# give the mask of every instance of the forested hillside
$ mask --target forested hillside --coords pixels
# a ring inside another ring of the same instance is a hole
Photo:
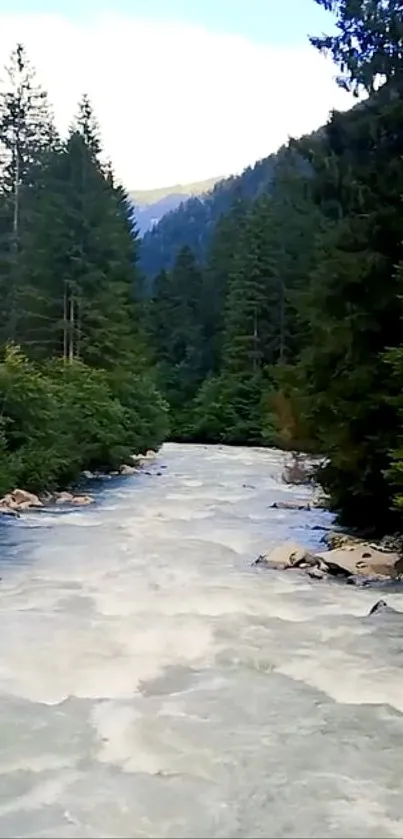
[[[175,235],[183,243],[180,213],[172,214],[145,241],[144,265],[148,271],[165,264],[154,276],[152,299],[148,301],[145,322],[154,353],[160,385],[171,406],[174,437],[182,439],[216,442],[273,444],[314,449],[329,456],[321,477],[334,508],[351,524],[382,529],[402,526],[403,488],[402,392],[403,378],[402,282],[403,274],[403,102],[402,3],[395,0],[350,2],[343,0],[317,0],[338,19],[337,36],[312,38],[313,46],[331,54],[340,69],[340,83],[354,90],[367,92],[370,98],[348,113],[333,113],[322,132],[289,145],[277,159],[271,158],[251,170],[245,182],[235,178],[216,187],[208,201],[191,203],[183,212],[187,238],[172,267],[169,262]]]
[[[181,203],[185,202],[193,196],[201,196],[212,190],[216,183],[223,179],[219,177],[214,177],[207,180],[188,184],[177,184],[173,186],[148,190],[133,190],[129,192],[129,197],[133,202],[134,216],[139,235],[143,235],[158,223],[164,215],[177,209]]]
[[[149,279],[162,270],[171,269],[178,250],[185,246],[191,247],[198,261],[204,261],[214,228],[221,216],[228,213],[233,203],[238,199],[253,200],[270,185],[277,162],[282,156],[282,151],[276,154],[257,162],[254,166],[248,168],[239,176],[234,176],[219,181],[206,195],[193,197],[181,203],[179,207],[163,216],[157,225],[145,234],[141,242],[140,257],[141,269]]]
[[[87,97],[82,98],[75,121],[66,139],[57,136],[46,94],[38,85],[23,48],[19,45],[12,55],[0,93],[0,493],[17,486],[35,490],[61,485],[75,479],[82,469],[115,468],[133,453],[160,444],[166,432],[166,406],[154,385],[145,339],[139,300],[138,244],[132,233],[131,207],[123,190],[114,180],[113,171],[101,165],[98,129]]]

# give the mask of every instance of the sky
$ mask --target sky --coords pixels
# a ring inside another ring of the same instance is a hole
[[[113,0],[7,0],[0,0],[0,66],[4,65],[17,40],[23,43],[37,72],[39,82],[48,91],[60,132],[67,132],[82,92],[89,93],[100,125],[105,153],[112,160],[116,173],[128,189],[146,189],[236,173],[275,150],[290,136],[299,136],[323,124],[332,108],[346,109],[352,105],[352,98],[338,88],[334,80],[337,69],[310,46],[307,35],[332,31],[333,18],[312,0]]]

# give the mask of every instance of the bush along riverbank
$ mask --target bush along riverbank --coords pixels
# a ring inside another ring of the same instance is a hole
[[[139,454],[158,448],[164,440],[167,429],[167,417],[165,405],[146,373],[138,375],[120,370],[118,388],[115,387],[115,377],[105,371],[93,369],[76,360],[70,363],[56,360],[40,366],[30,361],[16,347],[9,347],[0,366],[0,391],[2,398],[0,437],[0,512],[9,513],[48,503],[89,503],[89,497],[59,491],[76,483],[81,476],[89,478],[98,473],[130,474],[142,464]]]
[[[123,464],[119,469],[108,472],[97,472],[93,473],[85,469],[80,476],[79,484],[74,487],[75,491],[65,490],[51,492],[47,490],[38,494],[19,488],[15,488],[0,499],[0,516],[19,517],[21,513],[31,510],[36,510],[55,506],[86,506],[92,504],[95,500],[92,494],[79,490],[82,479],[88,486],[88,482],[96,480],[122,476],[126,477],[138,474],[147,466],[154,462],[157,455],[155,451],[149,450],[143,455],[132,455],[129,464]]]

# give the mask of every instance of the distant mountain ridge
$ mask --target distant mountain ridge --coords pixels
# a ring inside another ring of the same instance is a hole
[[[140,265],[146,277],[152,280],[162,269],[171,270],[178,251],[185,246],[189,246],[199,262],[203,263],[217,222],[230,211],[236,201],[254,202],[263,192],[270,192],[277,168],[286,156],[289,145],[287,142],[273,153],[246,168],[241,174],[217,179],[209,190],[196,194],[185,200],[184,196],[179,204],[161,216],[159,221],[147,229],[142,238],[140,254]],[[299,139],[307,139],[321,138],[325,126],[323,126]],[[365,106],[365,101],[353,106],[357,109]]]
[[[145,275],[149,278],[155,277],[162,269],[171,269],[177,253],[185,244],[192,249],[197,259],[203,262],[210,239],[216,224],[222,215],[227,214],[236,199],[252,201],[262,192],[269,189],[277,166],[285,154],[286,146],[282,146],[278,151],[246,168],[242,174],[221,179],[215,179],[211,188],[187,198],[183,195],[179,203],[161,215],[158,222],[150,225],[143,235],[140,254],[140,264]]]
[[[176,184],[171,186],[147,190],[133,190],[128,193],[134,205],[134,213],[140,235],[144,234],[158,224],[162,217],[168,213],[177,209],[181,203],[195,196],[200,196],[211,191],[217,182],[222,181],[222,176],[216,176],[209,179],[188,184]]]

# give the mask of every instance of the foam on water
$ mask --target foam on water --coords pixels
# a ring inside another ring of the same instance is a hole
[[[257,554],[286,538],[302,541],[314,550],[331,519],[328,513],[270,509],[271,502],[286,497],[309,498],[308,488],[295,490],[280,483],[284,457],[274,450],[166,445],[152,474],[104,482],[93,507],[64,513],[47,511],[1,527],[2,562],[0,600],[0,837],[176,837],[301,837],[395,837],[403,835],[403,803],[399,787],[403,752],[403,621],[365,618],[378,592],[310,581],[298,575],[264,572],[250,565]],[[387,601],[403,610],[403,595],[392,591]]]

